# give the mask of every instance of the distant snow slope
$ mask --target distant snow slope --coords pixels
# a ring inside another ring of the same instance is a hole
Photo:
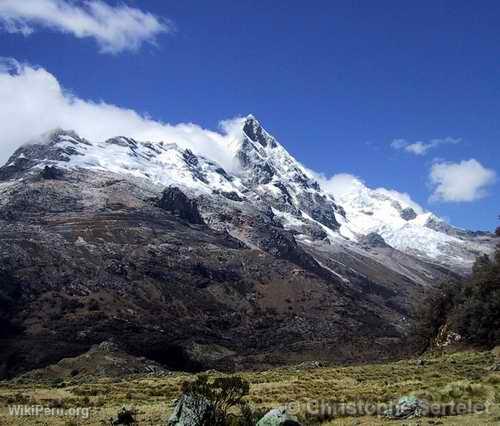
[[[400,197],[391,196],[390,191],[371,189],[367,187],[359,180],[354,180],[342,191],[337,196],[337,201],[346,211],[346,220],[340,229],[340,233],[354,239],[374,233],[380,235],[390,246],[407,253],[421,257],[432,259],[444,264],[465,264],[468,268],[480,253],[490,253],[490,248],[485,246],[484,241],[489,235],[478,235],[451,226],[441,219],[430,212],[424,211],[421,207],[410,201],[406,201]]]

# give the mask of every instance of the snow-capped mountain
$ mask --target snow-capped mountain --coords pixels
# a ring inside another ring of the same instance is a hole
[[[339,362],[357,360],[377,360],[406,355],[415,350],[412,311],[426,287],[469,270],[476,255],[490,252],[495,243],[493,235],[473,233],[454,228],[427,212],[384,191],[370,189],[359,182],[334,196],[250,115],[242,120],[226,148],[232,159],[225,166],[178,145],[174,141],[148,142],[121,136],[104,141],[87,140],[70,131],[54,130],[20,147],[0,170],[0,325],[1,330],[0,377],[45,365],[63,357],[85,352],[93,345],[114,338],[133,352],[173,368],[190,369],[259,367],[320,358]]]
[[[48,133],[18,149],[3,169],[4,174],[37,170],[46,166],[53,166],[63,169],[85,169],[142,179],[158,187],[177,186],[196,197],[222,196],[234,202],[244,202],[264,211],[270,208],[274,217],[284,228],[304,237],[335,244],[344,239],[357,243],[367,242],[366,237],[377,235],[388,245],[407,254],[447,266],[468,270],[478,255],[492,252],[491,235],[468,232],[453,227],[431,213],[424,211],[413,203],[395,197],[388,191],[370,189],[359,181],[352,182],[337,198],[323,189],[310,173],[272,136],[262,127],[255,117],[251,115],[241,120],[241,134],[228,148],[234,157],[234,168],[227,172],[217,163],[180,147],[173,142],[143,142],[122,136],[103,141],[87,141],[70,131],[56,130]]]

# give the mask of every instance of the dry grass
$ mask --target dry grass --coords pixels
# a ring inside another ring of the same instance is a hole
[[[266,409],[293,402],[297,403],[301,415],[305,414],[307,404],[314,400],[347,403],[366,401],[374,404],[391,402],[403,395],[412,394],[435,403],[447,403],[451,401],[471,401],[488,405],[488,413],[419,420],[419,425],[484,425],[500,423],[500,374],[488,370],[495,358],[492,352],[464,352],[442,356],[430,355],[424,358],[424,365],[419,365],[413,360],[382,364],[344,367],[329,367],[310,369],[289,367],[260,372],[243,372],[239,374],[251,383],[249,400],[256,408]],[[131,377],[120,380],[98,380],[76,381],[69,376],[65,381],[50,384],[32,383],[0,383],[0,425],[89,425],[100,425],[119,411],[123,406],[136,408],[139,425],[159,425],[164,423],[179,392],[180,383],[194,376],[182,373],[159,378]],[[65,408],[78,407],[91,407],[91,419],[50,417],[14,417],[8,414],[8,406],[15,404],[41,405]],[[387,422],[380,418],[372,417],[346,417],[334,419],[323,419],[323,425],[369,425],[398,424],[402,422]],[[310,416],[306,423],[317,424],[318,416]],[[418,422],[405,421],[407,426]]]

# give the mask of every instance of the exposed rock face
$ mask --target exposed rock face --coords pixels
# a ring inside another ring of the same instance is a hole
[[[271,136],[261,127],[259,122],[251,115],[245,122],[243,127],[243,131],[248,137],[251,141],[256,142],[265,147],[275,148],[277,145],[275,139]]]
[[[245,122],[243,128],[243,138],[240,147],[235,154],[243,170],[241,178],[244,184],[259,194],[267,204],[281,211],[288,212],[296,216],[300,216],[302,211],[308,215],[315,221],[332,229],[336,229],[340,226],[336,218],[336,214],[342,215],[342,210],[337,206],[332,197],[322,191],[317,182],[306,174],[302,166],[270,135],[266,132],[255,118],[250,116]]]
[[[42,172],[41,171],[41,176],[43,179],[47,179],[52,180],[59,179],[63,177],[64,173],[63,171],[53,166],[45,166]]]
[[[364,244],[370,247],[389,247],[389,245],[387,244],[382,236],[376,233],[370,233],[362,238],[361,241]]]
[[[203,225],[204,222],[200,215],[196,201],[189,199],[179,188],[171,187],[162,192],[162,196],[158,204],[159,207],[174,214],[184,220],[190,223],[195,224]]]
[[[409,207],[407,208],[402,209],[401,214],[401,218],[407,221],[409,221],[417,218],[417,215],[414,209],[413,209]]]

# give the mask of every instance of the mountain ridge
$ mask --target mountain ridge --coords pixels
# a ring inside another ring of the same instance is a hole
[[[285,225],[293,229],[297,222],[302,222],[317,229],[316,233],[327,233],[333,238],[339,236],[358,242],[370,234],[377,233],[390,245],[407,253],[446,265],[465,266],[464,271],[468,269],[479,254],[493,252],[489,248],[485,250],[481,237],[492,239],[492,234],[468,232],[452,226],[430,212],[416,211],[413,205],[371,189],[358,181],[355,190],[341,195],[338,200],[322,188],[319,182],[268,133],[252,114],[241,120],[241,136],[236,146],[232,146],[235,163],[234,170],[228,172],[216,162],[171,143],[140,142],[123,136],[115,137],[99,143],[93,143],[81,138],[74,131],[55,130],[44,135],[41,140],[35,140],[17,150],[2,170],[8,173],[9,165],[16,170],[16,161],[37,157],[35,163],[20,164],[22,170],[43,165],[57,165],[61,168],[81,167],[141,177],[155,184],[166,186],[177,185],[196,195],[218,192],[227,196],[266,204],[277,211]]]

